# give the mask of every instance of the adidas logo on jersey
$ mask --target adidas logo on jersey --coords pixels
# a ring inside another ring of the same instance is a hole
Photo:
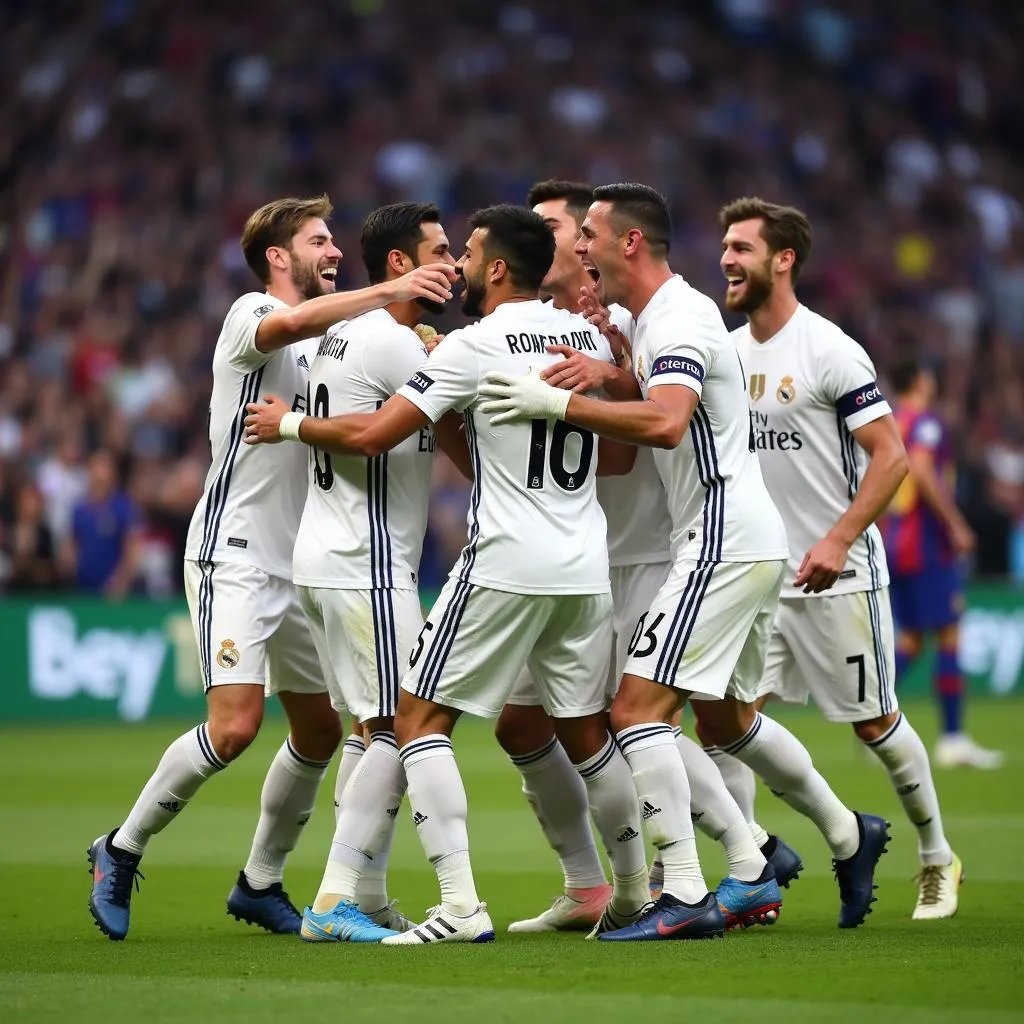
[[[181,811],[184,806],[182,802],[175,800],[171,800],[169,801],[158,801],[159,806],[170,813],[175,814]]]
[[[413,815],[413,821],[414,825],[419,826],[428,820],[428,816],[425,815],[420,812],[416,811]]]
[[[628,825],[617,838],[617,841],[621,843],[630,841],[639,838],[639,834]]]
[[[297,360],[297,364],[299,367],[308,371],[309,369],[309,365],[305,354],[301,354]]]
[[[398,806],[393,808],[387,808],[386,813],[390,819],[396,819],[399,812]],[[427,820],[424,817],[423,820]],[[419,824],[418,820],[416,823]]]
[[[644,801],[642,809],[642,817],[645,822],[663,810],[659,807],[655,807],[650,801]]]

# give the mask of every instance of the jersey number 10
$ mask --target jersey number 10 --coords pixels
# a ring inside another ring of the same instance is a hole
[[[547,438],[548,420],[535,418],[531,423],[531,435],[527,469],[526,489],[543,490],[546,472],[563,491],[574,491],[586,480],[593,460],[594,436],[592,432],[561,420],[555,422],[551,438],[550,458],[547,458]],[[578,466],[574,471],[565,468],[566,441],[573,433],[580,437],[580,448]]]

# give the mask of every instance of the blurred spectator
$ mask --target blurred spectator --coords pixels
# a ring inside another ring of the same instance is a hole
[[[12,592],[25,592],[54,589],[59,581],[57,561],[57,550],[53,534],[45,519],[45,507],[42,495],[32,483],[24,482],[18,491],[14,507],[3,529],[7,585]]]
[[[181,589],[180,531],[209,455],[206,422],[211,354],[224,313],[238,294],[258,286],[241,259],[237,237],[249,211],[278,195],[329,192],[336,206],[333,228],[345,253],[338,287],[363,284],[357,241],[360,223],[373,206],[403,198],[436,199],[456,248],[474,206],[521,200],[533,179],[646,180],[668,194],[675,216],[674,264],[699,288],[719,296],[717,207],[737,195],[755,193],[804,207],[815,225],[814,253],[801,278],[801,297],[864,343],[881,373],[912,347],[944,383],[944,411],[957,437],[962,502],[994,530],[979,550],[978,572],[1008,573],[1011,524],[1024,520],[1024,493],[1016,466],[1024,433],[1024,68],[1019,57],[1024,7],[990,0],[955,0],[929,7],[872,0],[648,0],[647,4],[451,0],[440,20],[414,0],[325,0],[313,7],[250,0],[243,6],[188,0],[119,0],[109,3],[40,0],[0,5],[0,438],[0,464],[19,472],[0,476],[0,501],[14,508],[22,474],[37,481],[57,546],[67,541],[72,510],[84,497],[84,454],[103,447],[115,458],[139,515],[138,589],[154,595]],[[467,487],[441,465],[421,579],[436,586],[464,541]],[[453,309],[438,326],[461,322]]]
[[[135,580],[140,558],[139,511],[130,497],[119,489],[115,462],[109,452],[102,449],[91,454],[87,464],[88,486],[85,499],[74,508],[64,557],[78,589],[85,592],[100,593],[119,600],[128,594]]]

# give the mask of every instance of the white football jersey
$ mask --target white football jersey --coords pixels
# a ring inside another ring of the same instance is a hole
[[[256,330],[263,316],[288,304],[266,293],[250,292],[239,298],[227,313],[214,353],[209,425],[212,459],[203,494],[193,515],[188,534],[185,558],[205,562],[230,562],[251,565],[271,575],[291,580],[293,546],[306,495],[306,459],[291,444],[247,446],[242,440],[246,405],[272,393],[289,403],[294,411],[305,412],[309,365],[316,350],[316,339],[304,340],[266,354],[255,347]]]
[[[328,589],[415,589],[427,517],[435,438],[432,426],[427,426],[388,452],[373,458],[310,451],[308,492],[294,547],[293,572],[295,584]],[[344,413],[373,413],[422,367],[427,358],[425,348],[414,331],[397,323],[387,311],[380,308],[334,326],[322,337],[310,370],[308,414],[325,418]]]
[[[610,592],[605,517],[596,498],[597,438],[590,431],[556,420],[519,421],[495,426],[477,410],[480,383],[489,370],[518,375],[548,367],[563,358],[545,351],[547,344],[566,344],[603,361],[612,359],[608,343],[583,317],[537,300],[504,303],[474,325],[451,332],[400,392],[435,422],[450,409],[463,411],[475,478],[468,517],[469,539],[450,576],[496,590],[524,594],[593,594]]]
[[[661,286],[638,317],[633,350],[635,370],[645,397],[653,387],[684,384],[700,396],[687,433],[674,450],[654,449],[654,460],[666,488],[672,523],[672,556],[675,561],[694,559],[703,563],[761,561],[787,558],[788,550],[784,526],[764,484],[754,449],[742,367],[716,304],[676,275]]]
[[[877,385],[875,369],[863,348],[830,321],[801,305],[782,329],[765,343],[754,342],[747,325],[732,333],[745,370],[756,446],[766,485],[785,523],[791,549],[782,597],[809,597],[791,586],[806,552],[825,536],[849,506],[867,466],[867,456],[850,432],[891,412]],[[874,524],[850,548],[846,566],[829,595],[876,589],[889,583],[888,569],[879,530]]]
[[[597,482],[597,494],[607,519],[609,564],[613,567],[660,563],[669,561],[671,554],[670,542],[672,527],[665,490],[655,464],[653,450],[645,446],[638,446],[636,460],[631,471],[623,476],[600,477]],[[609,308],[610,319],[633,344],[636,323],[629,311],[613,303]]]

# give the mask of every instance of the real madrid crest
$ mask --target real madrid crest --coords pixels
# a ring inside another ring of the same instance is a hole
[[[219,666],[226,669],[230,669],[236,667],[240,660],[240,655],[233,640],[226,639],[222,641],[220,649],[216,656],[216,660]]]
[[[776,397],[779,403],[783,404],[787,404],[794,400],[796,396],[796,389],[791,376],[783,376],[776,392]]]

